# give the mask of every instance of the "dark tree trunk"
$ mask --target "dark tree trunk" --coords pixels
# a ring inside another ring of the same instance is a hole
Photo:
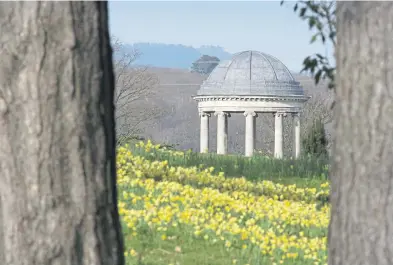
[[[114,85],[111,50],[108,29],[108,8],[106,2],[0,2],[0,9],[0,209],[0,265],[120,265],[124,263],[122,237],[117,207],[115,156],[114,112],[113,101]]]
[[[393,2],[337,2],[337,74],[337,91],[336,95],[334,163],[332,179],[331,210],[331,221],[329,229],[329,265],[393,265]]]

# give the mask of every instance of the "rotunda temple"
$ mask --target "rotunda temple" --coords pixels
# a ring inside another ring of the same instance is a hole
[[[304,104],[309,98],[284,64],[273,56],[257,51],[244,51],[233,55],[230,60],[222,61],[202,84],[193,99],[197,101],[200,118],[200,153],[209,152],[209,118],[214,114],[217,118],[217,154],[227,154],[228,124],[232,113],[243,113],[245,117],[245,156],[252,156],[255,148],[256,130],[256,119],[259,113],[273,113],[275,118],[274,157],[283,158],[283,118],[289,116],[293,117],[293,155],[296,159],[300,154],[300,124],[299,115]]]

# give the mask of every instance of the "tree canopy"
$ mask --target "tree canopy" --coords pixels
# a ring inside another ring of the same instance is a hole
[[[297,13],[300,18],[308,23],[309,29],[314,32],[309,43],[313,43],[319,40],[325,45],[332,45],[334,49],[336,46],[336,1],[296,1],[293,7],[294,12]],[[327,55],[322,55],[320,52],[306,57],[303,62],[303,67],[301,71],[311,73],[313,76],[316,84],[325,79],[329,80],[329,88],[335,89],[335,81],[336,67],[329,59]],[[283,5],[285,1],[281,1],[281,5]]]
[[[210,74],[217,65],[219,64],[220,60],[220,59],[214,56],[204,55],[202,56],[192,64],[191,68],[191,72],[196,72],[202,74]]]

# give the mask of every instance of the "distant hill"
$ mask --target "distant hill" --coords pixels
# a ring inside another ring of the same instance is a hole
[[[139,65],[146,65],[156,67],[186,69],[190,68],[192,63],[203,55],[215,56],[222,60],[229,59],[232,55],[226,51],[222,47],[205,45],[198,48],[178,44],[148,43],[136,43],[123,45],[121,52],[125,52],[128,53],[136,49],[142,54],[138,60],[135,63]]]
[[[221,60],[223,60],[230,59],[232,55],[219,46],[214,46],[204,45],[197,49],[200,53],[200,54],[205,55],[213,56],[217,57]]]
[[[222,47],[218,46],[206,45],[196,48],[180,44],[147,43],[136,43],[132,44],[124,44],[119,52],[114,54],[114,58],[119,58],[121,53],[131,53],[135,50],[138,50],[141,54],[140,58],[134,63],[138,65],[162,68],[183,69],[189,69],[193,63],[203,55],[215,56],[222,60],[230,59],[233,56]],[[294,75],[298,74],[298,72],[292,72]]]

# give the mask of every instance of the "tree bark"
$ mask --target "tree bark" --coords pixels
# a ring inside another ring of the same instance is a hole
[[[393,74],[393,2],[337,2],[337,41],[337,87],[335,117],[334,163],[332,172],[331,219],[329,230],[329,265],[346,265],[350,264],[363,265],[393,265]]]
[[[0,265],[124,265],[122,236],[117,206],[115,157],[114,107],[113,103],[114,81],[111,50],[108,31],[108,8],[106,2],[0,2],[0,181]]]

